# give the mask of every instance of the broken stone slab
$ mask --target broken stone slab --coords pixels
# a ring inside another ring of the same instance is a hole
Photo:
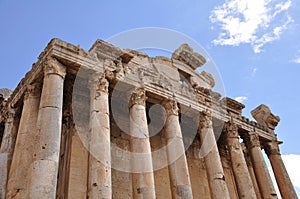
[[[196,52],[194,52],[192,48],[187,44],[182,44],[179,48],[174,51],[172,55],[172,59],[178,60],[186,64],[192,68],[194,70],[199,67],[200,67],[206,63],[206,59],[203,56]]]
[[[263,104],[262,104],[253,110],[251,112],[252,117],[260,124],[272,130],[276,129],[275,128],[278,124],[280,120],[280,118],[279,116],[275,116],[271,111],[269,107]]]

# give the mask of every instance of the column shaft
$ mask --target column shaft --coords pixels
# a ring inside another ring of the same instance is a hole
[[[91,98],[90,109],[90,132],[89,153],[90,151],[89,160],[89,190],[88,192],[89,198],[95,199],[100,198],[105,198],[107,199],[112,197],[111,167],[110,137],[109,105],[108,86],[108,81],[103,77],[99,78],[99,77],[92,77],[90,84],[90,94]]]
[[[297,194],[296,193],[293,185],[290,179],[282,159],[277,141],[273,141],[268,143],[265,145],[265,150],[267,154],[271,164],[275,177],[278,186],[281,194],[282,198],[287,199],[292,199],[297,198]]]
[[[193,198],[191,185],[188,167],[182,135],[182,134],[179,122],[177,102],[173,99],[164,101],[164,105],[167,115],[165,126],[165,135],[167,143],[167,154],[168,158],[169,172],[171,183],[172,198],[183,199],[189,199]]]
[[[34,143],[33,141],[35,136],[36,130],[36,125],[39,107],[40,97],[40,86],[37,84],[28,86],[24,97],[23,108],[19,126],[13,158],[9,176],[7,191],[7,198],[25,198],[28,190],[28,185],[30,177],[29,169],[33,162]]]
[[[141,199],[145,198],[154,199],[155,197],[155,193],[154,176],[152,162],[151,149],[149,135],[145,106],[145,101],[147,98],[145,95],[145,91],[143,88],[139,88],[132,92],[129,108],[130,106],[130,131],[131,137],[130,144],[132,156],[131,161],[133,188],[133,199]]]
[[[34,159],[31,176],[29,198],[56,198],[56,192],[58,169],[59,155],[61,140],[62,113],[63,99],[63,91],[64,79],[66,72],[66,67],[60,64],[56,59],[48,58],[44,64],[44,76],[42,92],[38,116],[36,137],[37,143],[35,148]]]
[[[256,195],[256,197],[257,199],[261,199],[261,195],[259,189],[255,175],[254,169],[253,168],[251,159],[247,148],[245,144],[246,143],[242,143],[241,145],[243,149],[244,156],[246,161],[249,173],[253,184]]]
[[[249,136],[248,142],[248,146],[253,165],[254,170],[257,181],[260,191],[262,198],[277,198],[277,195],[270,176],[266,163],[262,154],[261,149],[259,138],[260,137],[256,134],[250,133]]]
[[[219,199],[230,198],[229,192],[225,180],[224,173],[219,153],[213,130],[211,113],[207,111],[201,112],[200,119],[199,130],[200,138],[202,143],[201,148],[201,152],[204,157],[205,164],[209,183],[211,192],[212,198]]]
[[[15,138],[17,130],[17,128],[13,126],[15,122],[14,121],[14,114],[15,116],[14,110],[9,110],[5,123],[2,142],[0,150],[0,198],[5,198],[6,194],[7,185],[8,177],[12,159],[15,142]]]
[[[256,196],[254,188],[247,166],[243,153],[241,146],[239,142],[238,131],[237,127],[233,124],[228,124],[227,129],[227,143],[231,160],[233,171],[238,192],[239,198],[249,198],[256,199]]]

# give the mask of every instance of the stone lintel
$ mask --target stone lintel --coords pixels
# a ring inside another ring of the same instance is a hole
[[[206,63],[206,59],[203,56],[196,52],[194,52],[192,48],[187,44],[182,44],[179,48],[174,51],[172,55],[172,59],[178,60],[183,62],[188,65],[194,70],[195,70],[199,67],[200,67]]]
[[[269,107],[263,104],[262,104],[256,108],[255,109],[251,111],[251,114],[256,121],[260,124],[272,130],[273,131],[278,124],[280,120],[280,118],[279,116],[275,116],[271,111]]]
[[[110,59],[115,61],[120,60],[122,60],[122,62],[127,63],[134,57],[134,55],[130,53],[130,52],[117,47],[107,42],[100,39],[98,39],[93,45],[90,49],[89,52],[93,54],[97,57],[98,60],[105,59]]]
[[[224,97],[221,101],[221,104],[225,107],[228,112],[229,113],[233,113],[239,115],[243,114],[242,113],[242,109],[245,108],[245,105],[233,99],[228,97]]]

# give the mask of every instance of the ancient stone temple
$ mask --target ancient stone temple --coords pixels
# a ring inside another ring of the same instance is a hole
[[[0,136],[1,140],[0,157],[0,198],[38,199],[49,198],[114,198],[118,199],[137,198],[180,198],[184,199],[197,198],[225,199],[230,198],[278,198],[263,155],[265,151],[270,161],[282,198],[297,198],[296,194],[280,155],[279,146],[282,142],[277,140],[275,129],[280,119],[272,113],[266,105],[260,105],[250,113],[256,121],[252,121],[241,115],[244,105],[228,97],[222,96],[213,90],[215,83],[213,76],[206,71],[198,72],[198,68],[206,64],[206,59],[185,43],[172,53],[172,58],[162,57],[150,57],[144,53],[128,49],[122,49],[98,39],[89,51],[57,39],[52,39],[30,70],[7,99],[0,94]]]

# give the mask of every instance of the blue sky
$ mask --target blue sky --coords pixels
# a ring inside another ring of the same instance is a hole
[[[32,63],[36,61],[39,54],[45,47],[51,38],[56,37],[75,45],[79,44],[83,48],[88,50],[97,38],[106,39],[120,32],[135,28],[150,27],[159,27],[173,29],[187,35],[195,40],[204,47],[216,64],[223,79],[227,96],[241,100],[246,106],[243,112],[244,115],[251,118],[250,111],[262,103],[268,105],[274,114],[278,115],[282,118],[276,130],[279,139],[284,141],[281,150],[288,168],[293,174],[293,181],[300,190],[300,182],[299,171],[300,153],[299,143],[300,135],[298,126],[300,107],[298,103],[300,99],[300,80],[299,76],[300,72],[300,1],[294,0],[247,0],[240,2],[236,0],[222,1],[199,1],[194,0],[180,1],[169,0],[161,1],[156,0],[148,1],[90,1],[28,1],[0,0],[0,23],[1,27],[0,48],[1,69],[0,78],[0,88],[5,87],[13,89],[30,68]]]

